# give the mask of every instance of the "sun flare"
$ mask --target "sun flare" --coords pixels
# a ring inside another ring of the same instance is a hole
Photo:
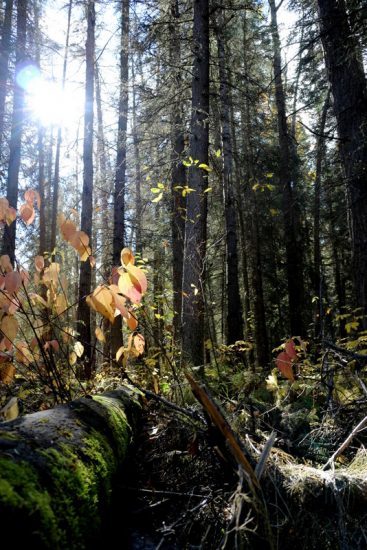
[[[83,101],[82,94],[77,90],[71,90],[69,85],[64,87],[59,83],[45,77],[36,66],[28,65],[21,70],[17,76],[18,84],[26,91],[26,108],[30,117],[38,121],[45,126],[55,126],[70,127],[78,125],[83,112]]]

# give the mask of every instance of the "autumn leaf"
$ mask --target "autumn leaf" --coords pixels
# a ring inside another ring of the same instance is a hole
[[[3,317],[0,327],[1,331],[6,338],[11,342],[15,339],[18,329],[18,322],[15,318],[14,316],[10,316],[6,315],[8,316]]]
[[[29,205],[33,207],[35,200],[37,203],[38,209],[40,209],[41,201],[40,195],[38,191],[31,189],[29,190],[27,190],[24,195],[24,198]]]
[[[282,374],[289,380],[293,382],[295,379],[294,380],[294,375],[292,367],[292,360],[289,355],[285,352],[281,352],[277,357],[275,361],[277,367]]]
[[[36,256],[34,261],[35,267],[38,272],[41,272],[44,268],[44,257],[42,256]]]
[[[3,273],[14,271],[8,255],[3,255],[1,256],[0,257],[0,268]]]
[[[21,288],[22,284],[22,278],[19,272],[15,271],[11,272],[6,273],[5,278],[5,289],[11,294],[15,293]]]
[[[96,327],[95,331],[95,335],[98,341],[102,342],[106,342],[106,339],[104,334],[101,328],[100,327]]]
[[[119,278],[118,283],[119,292],[131,300],[131,302],[137,304],[141,302],[142,294],[136,287],[133,283],[131,278],[128,273],[122,273]]]
[[[287,341],[285,345],[285,351],[292,361],[293,360],[297,360],[298,357],[297,354],[295,347],[294,341],[291,339]]]
[[[146,292],[147,288],[147,279],[144,272],[139,268],[131,264],[126,265],[126,269],[128,272],[134,285],[137,289],[137,290],[143,294]]]
[[[105,317],[112,323],[114,322],[114,318],[113,295],[109,289],[101,285],[99,285],[92,294],[88,296],[86,300],[89,306],[99,313]]]
[[[17,214],[15,208],[11,207],[10,207],[6,210],[4,219],[8,226],[9,226],[15,221]]]
[[[122,265],[126,266],[129,264],[134,264],[135,261],[134,256],[129,248],[123,248],[120,255],[121,263]]]
[[[134,336],[134,345],[139,355],[144,353],[145,345],[145,341],[144,337],[140,334],[136,334],[138,335]]]
[[[134,331],[137,327],[138,326],[138,322],[136,318],[134,316],[130,315],[130,317],[126,319],[125,320],[127,324],[130,329],[130,330]]]
[[[58,352],[60,348],[58,341],[54,339],[55,340],[51,340],[45,343],[44,347],[43,345],[44,350],[52,349],[56,352]]]
[[[69,241],[77,230],[76,225],[72,220],[64,220],[60,225],[60,229],[62,236],[64,240]]]
[[[74,345],[74,351],[77,356],[77,357],[81,358],[84,352],[84,347],[81,342],[77,341]]]
[[[19,210],[20,216],[24,222],[28,225],[30,225],[34,220],[35,216],[35,212],[33,207],[28,203],[22,204]]]

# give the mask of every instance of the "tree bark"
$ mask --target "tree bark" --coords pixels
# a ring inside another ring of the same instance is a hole
[[[117,150],[114,195],[114,217],[112,262],[114,267],[120,265],[120,254],[125,245],[125,196],[126,174],[126,160],[128,105],[128,86],[129,68],[128,64],[129,54],[129,0],[121,0],[121,33],[120,56],[120,91],[118,113],[118,127]],[[122,344],[122,323],[121,316],[118,316],[111,328],[111,351],[113,358]]]
[[[79,549],[96,548],[103,543],[101,529],[110,512],[109,507],[114,482],[122,472],[122,466],[138,421],[140,408],[136,394],[128,390],[120,389],[103,395],[89,396],[49,410],[28,415],[0,424],[0,461],[1,469],[0,492],[0,514],[4,523],[10,531],[14,549],[30,546],[39,549]]]
[[[9,58],[11,46],[11,27],[13,8],[13,0],[6,0],[4,19],[2,27],[2,31],[0,51],[0,151],[2,151],[2,147],[4,127],[5,105],[7,92],[8,68]]]
[[[15,78],[12,123],[9,151],[9,159],[7,183],[7,199],[12,207],[17,208],[19,183],[19,176],[21,153],[21,147],[24,119],[24,91]],[[17,75],[25,59],[26,53],[26,33],[27,11],[27,0],[17,0],[17,30],[16,53],[16,63],[15,74]],[[2,254],[8,255],[12,264],[14,265],[15,259],[16,230],[16,220],[10,226],[5,225],[4,229],[2,247]]]
[[[281,55],[281,49],[277,21],[277,16],[275,4],[275,0],[269,0],[271,15],[271,30],[273,42],[273,60],[275,91],[275,97],[277,109],[279,142],[279,179],[282,190],[282,197],[284,228],[284,236],[286,256],[286,273],[288,286],[290,329],[292,335],[297,336],[304,335],[304,280],[299,208],[296,190],[297,183],[296,162],[287,121],[285,96],[282,78]]]
[[[207,172],[194,164],[189,170],[188,185],[193,191],[188,194],[187,200],[184,255],[183,280],[182,331],[182,345],[183,359],[195,366],[204,365],[205,314],[204,289],[206,243],[207,196],[204,192],[207,186]],[[204,164],[208,165],[209,127],[209,9],[208,0],[194,0],[194,25],[193,29],[194,47],[194,55],[192,89],[192,109],[190,151],[192,159],[197,160]]]
[[[224,209],[226,232],[226,283],[227,305],[226,340],[228,345],[243,339],[243,326],[242,309],[239,286],[238,261],[238,242],[235,203],[235,194],[233,178],[232,161],[233,156],[230,123],[230,107],[229,78],[227,73],[225,44],[223,34],[224,20],[223,15],[218,18],[217,35],[220,87],[221,128],[223,165],[222,170],[222,182],[224,197]]]
[[[322,167],[325,151],[325,140],[324,135],[327,115],[330,104],[330,93],[328,90],[324,103],[318,128],[318,137],[316,147],[316,171],[314,197],[314,246],[313,255],[314,287],[314,296],[318,298],[315,309],[314,320],[314,333],[316,337],[322,339],[322,334],[320,333],[322,326],[322,313],[323,309],[322,304],[321,274],[322,268],[320,237],[320,215],[321,193],[321,181]]]
[[[57,133],[55,160],[53,182],[52,210],[51,219],[50,248],[50,252],[54,254],[56,243],[57,221],[59,188],[60,172],[60,159],[62,139],[62,129],[59,125]],[[63,63],[62,84],[63,90],[65,86],[69,47],[71,17],[73,4],[73,0],[70,0],[68,8],[67,29]]]
[[[87,25],[85,103],[84,124],[83,159],[83,187],[82,196],[81,229],[92,239],[93,200],[93,178],[94,174],[93,163],[93,137],[94,107],[94,84],[95,40],[95,4],[94,0],[88,0],[87,7]],[[86,302],[86,297],[91,293],[91,266],[89,260],[80,263],[78,310],[77,309],[78,330],[80,339],[84,346],[84,353],[82,357],[83,362],[84,376],[86,379],[90,379],[92,375],[93,365],[93,348],[91,342],[91,314],[89,306]]]
[[[180,91],[182,87],[180,38],[177,30],[180,14],[177,0],[171,0],[170,54],[170,60],[174,73],[173,78],[175,94],[179,96],[172,106],[171,111],[171,160],[172,164],[171,185],[171,194],[172,198],[171,207],[172,260],[173,308],[174,312],[173,325],[175,342],[179,343],[181,336],[181,322],[183,267],[185,232],[185,218],[186,198],[183,193],[183,189],[186,183],[186,170],[182,162],[182,157],[185,147],[184,125],[183,118],[183,103],[180,96]]]
[[[366,80],[361,60],[362,58],[358,43],[351,30],[344,0],[318,0],[318,6],[320,18],[321,36],[323,44],[327,69],[333,97],[333,107],[336,119],[340,141],[340,152],[345,175],[350,207],[350,223],[352,250],[352,273],[354,288],[355,306],[362,308],[362,313],[366,315],[367,311],[367,150],[367,91]],[[365,319],[363,328],[367,328],[367,320]]]

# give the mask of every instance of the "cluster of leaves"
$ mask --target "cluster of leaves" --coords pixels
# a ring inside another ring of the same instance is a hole
[[[135,259],[130,249],[124,248],[121,252],[121,266],[113,268],[112,276],[109,284],[99,284],[92,294],[87,297],[87,302],[92,309],[99,313],[113,325],[116,317],[120,315],[131,331],[135,331],[138,325],[138,323],[135,312],[141,301],[143,295],[147,289],[147,281],[146,276],[142,269],[134,265]],[[120,347],[116,354],[116,361],[122,360],[125,365],[129,356],[137,356],[143,353],[144,349],[144,337],[139,334],[136,335],[132,334],[129,338],[127,347]],[[103,341],[104,335],[99,329],[97,338]]]
[[[0,258],[0,381],[7,384],[13,381],[16,371],[15,364],[27,367],[31,364],[38,366],[38,373],[46,372],[51,386],[59,371],[54,360],[58,355],[72,367],[83,354],[84,346],[77,339],[77,333],[70,324],[70,305],[68,301],[68,282],[59,262],[53,261],[46,265],[44,256],[36,256],[34,260],[34,275],[32,279],[29,273],[18,265],[14,268],[8,256],[3,254]],[[131,251],[126,248],[121,251],[121,266],[113,269],[111,278],[108,284],[100,284],[86,299],[88,305],[112,324],[120,314],[131,332],[126,348],[122,347],[118,350],[116,359],[126,363],[128,357],[141,355],[144,350],[144,336],[135,333],[138,323],[135,313],[147,288],[147,280],[144,272],[134,264],[134,257]],[[89,260],[92,266],[96,265],[89,244],[89,238],[83,231],[79,231],[73,221],[60,215],[59,223],[62,236],[78,253],[81,261]],[[40,205],[39,194],[31,189],[25,193],[26,203],[20,208],[20,216],[26,224],[34,220],[34,200]],[[15,209],[9,207],[7,199],[0,199],[0,207],[3,223],[11,223],[16,217]],[[97,326],[96,337],[99,341],[105,341],[105,336],[101,328]]]

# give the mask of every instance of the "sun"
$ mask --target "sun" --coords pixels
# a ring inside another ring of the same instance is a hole
[[[64,86],[60,83],[53,80],[42,74],[36,66],[32,65],[27,65],[19,70],[17,76],[17,82],[25,91],[25,99],[26,109],[30,117],[36,120],[44,126],[58,126],[68,128],[78,125],[83,113],[83,98],[79,88],[72,90],[69,82]]]

